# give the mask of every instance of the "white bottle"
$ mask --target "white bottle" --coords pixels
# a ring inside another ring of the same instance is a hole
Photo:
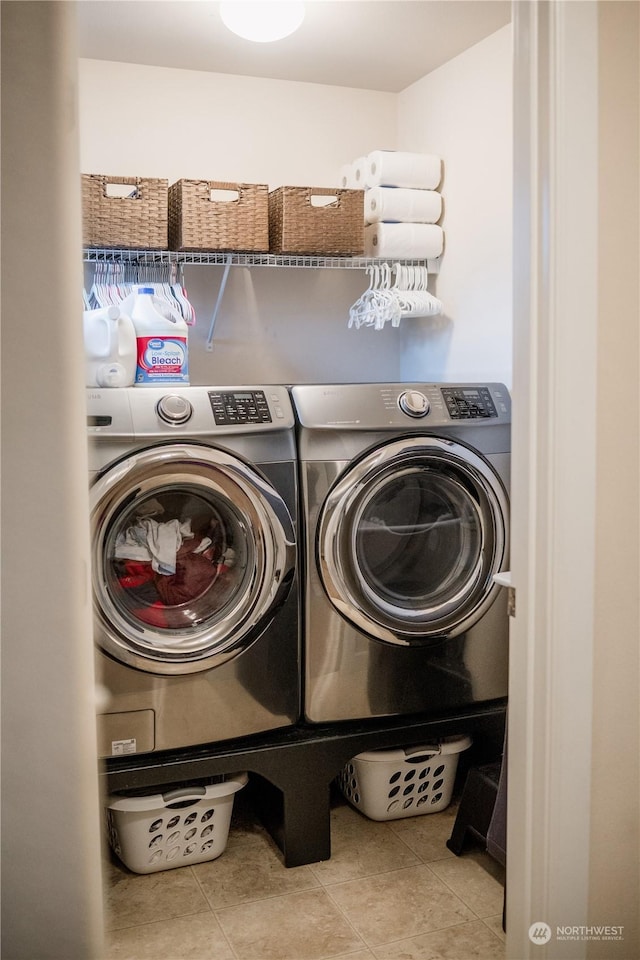
[[[137,344],[137,356],[135,378],[135,386],[155,386],[174,383],[188,385],[189,381],[188,366],[188,330],[186,322],[164,299],[155,295],[152,287],[141,286],[124,301],[122,305],[130,315],[135,329]]]
[[[105,308],[83,312],[83,332],[85,352],[85,382],[87,386],[112,388],[130,386],[134,383],[136,368],[136,336],[132,320],[117,306],[113,305]]]

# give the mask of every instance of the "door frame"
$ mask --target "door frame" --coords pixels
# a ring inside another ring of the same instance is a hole
[[[598,3],[541,2],[513,3],[514,45],[514,349],[512,519],[512,582],[516,592],[516,615],[511,624],[510,651],[507,956],[518,957],[586,957],[588,943],[556,941],[556,925],[587,924],[589,887],[592,685],[594,628],[592,604],[595,560],[597,267],[598,125]],[[552,929],[549,945],[529,939],[530,925],[545,923]]]

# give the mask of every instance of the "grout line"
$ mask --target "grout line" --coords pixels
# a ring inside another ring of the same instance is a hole
[[[104,929],[105,936],[112,934],[116,934],[122,931],[146,927],[159,923],[164,923],[212,913],[211,908],[197,911],[191,911],[186,913],[173,916],[166,916],[144,921],[140,921],[116,927],[109,927],[105,922]]]
[[[227,936],[216,914],[216,912],[198,878],[198,877],[192,867],[190,867],[192,873],[195,881],[209,907],[209,911],[216,921],[217,925],[233,956],[237,960],[238,960],[238,956]],[[224,856],[224,850],[222,854]]]
[[[395,944],[403,943],[406,940],[413,940],[448,930],[450,931],[456,928],[461,928],[469,924],[483,922],[482,918],[473,918],[466,920],[458,921],[439,927],[408,937],[388,941],[368,947],[371,951],[384,949]],[[488,927],[489,931],[501,945],[506,949],[506,943],[502,940]],[[469,960],[465,957],[463,958],[458,958],[458,960]]]
[[[498,921],[501,927],[502,919],[502,915],[500,914],[498,915],[494,915],[490,917],[482,918],[482,921],[490,932],[494,935],[499,942],[506,948],[506,934],[503,930],[502,936],[494,931],[492,928],[486,921],[492,919]]]
[[[467,901],[462,894],[455,890],[444,878],[439,876],[435,871],[432,871],[437,878],[473,913],[480,920],[484,920],[485,916],[480,915]],[[487,877],[496,880],[489,872],[485,871]],[[490,914],[487,916],[495,916],[495,914]],[[448,863],[450,858],[445,858]],[[483,869],[481,864],[477,864]],[[435,862],[444,862],[442,861],[432,861]],[[470,861],[476,863],[478,861]],[[460,862],[459,858],[456,859]]]
[[[365,950],[371,953],[378,950],[383,951],[388,944],[399,943],[408,938],[402,938],[381,944],[370,944],[364,935],[358,931],[351,920],[334,897],[334,888],[340,885],[362,882],[403,870],[413,869],[417,866],[423,866],[472,914],[471,918],[426,931],[426,935],[473,922],[483,922],[494,938],[504,947],[504,940],[485,922],[498,914],[487,917],[480,917],[461,895],[455,890],[432,869],[430,865],[445,862],[451,862],[452,858],[447,856],[428,861],[419,855],[404,838],[394,830],[392,821],[383,825],[393,837],[400,840],[402,844],[415,859],[415,863],[402,866],[397,866],[345,880],[325,882],[314,869],[315,864],[309,864],[309,875],[314,885],[304,888],[305,892],[323,890],[328,900],[361,945],[353,950],[331,955],[334,957],[345,956]],[[212,915],[215,919],[232,956],[239,960],[239,957],[225,933],[219,914],[226,910],[268,900],[276,900],[285,898],[296,892],[303,892],[296,890],[264,896],[254,900],[243,900],[238,903],[216,908],[212,905],[192,865],[187,865],[206,904],[206,909],[186,913],[178,917],[160,918],[106,930],[107,935],[115,935],[124,930],[149,927],[154,924],[195,916]],[[276,852],[264,850],[265,863],[270,861],[271,856],[277,856]],[[320,960],[332,960],[331,956],[324,956]],[[107,883],[102,887],[106,890]]]
[[[266,901],[267,900],[273,900],[284,899],[295,895],[298,893],[305,893],[314,890],[319,890],[326,893],[328,899],[351,929],[355,935],[361,942],[357,949],[346,952],[342,950],[338,953],[318,957],[317,960],[331,960],[336,957],[349,956],[349,954],[358,952],[362,949],[370,949],[369,946],[331,896],[329,892],[323,886],[316,888],[307,888],[303,890],[290,891],[286,893],[264,898],[258,901],[247,901],[214,910],[212,911],[221,929],[223,928],[217,914],[226,910]],[[263,960],[262,956],[251,959],[254,960]],[[237,953],[232,949],[235,957],[237,958]]]
[[[371,952],[372,950],[371,946],[361,933],[356,928],[351,920],[345,913],[332,895],[330,890],[325,886],[325,890],[330,900],[336,909],[356,935],[362,942],[363,946]],[[368,878],[360,878],[364,880]]]

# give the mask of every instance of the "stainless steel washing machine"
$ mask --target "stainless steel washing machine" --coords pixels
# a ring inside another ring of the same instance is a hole
[[[501,699],[507,695],[508,623],[505,592],[492,579],[508,566],[510,438],[510,396],[502,384],[411,384],[300,385],[291,389],[297,421],[304,551],[304,716],[314,723],[383,716],[422,714],[442,716],[476,704]]]
[[[99,754],[110,756],[178,748],[242,737],[294,724],[300,717],[300,643],[297,565],[297,477],[294,420],[288,391],[280,386],[248,386],[137,388],[87,391],[92,523],[92,572],[97,673],[107,701],[98,718]]]

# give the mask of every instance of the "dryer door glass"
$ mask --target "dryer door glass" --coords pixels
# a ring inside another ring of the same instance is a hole
[[[411,616],[414,611],[440,607],[457,597],[462,586],[477,577],[481,558],[483,535],[483,519],[477,503],[456,477],[425,465],[417,466],[382,479],[364,500],[355,524],[355,564],[368,593],[393,614],[400,610]]]
[[[97,643],[118,659],[154,673],[181,673],[207,669],[232,657],[253,641],[288,593],[295,565],[293,525],[286,506],[272,486],[253,468],[225,452],[193,444],[163,444],[132,455],[109,469],[92,487],[94,597]]]
[[[389,444],[368,454],[342,477],[328,495],[320,518],[318,547],[321,576],[331,601],[350,621],[373,636],[395,643],[412,643],[459,634],[479,618],[498,592],[492,577],[506,562],[508,506],[503,486],[488,463],[467,447],[434,438],[414,438]]]

